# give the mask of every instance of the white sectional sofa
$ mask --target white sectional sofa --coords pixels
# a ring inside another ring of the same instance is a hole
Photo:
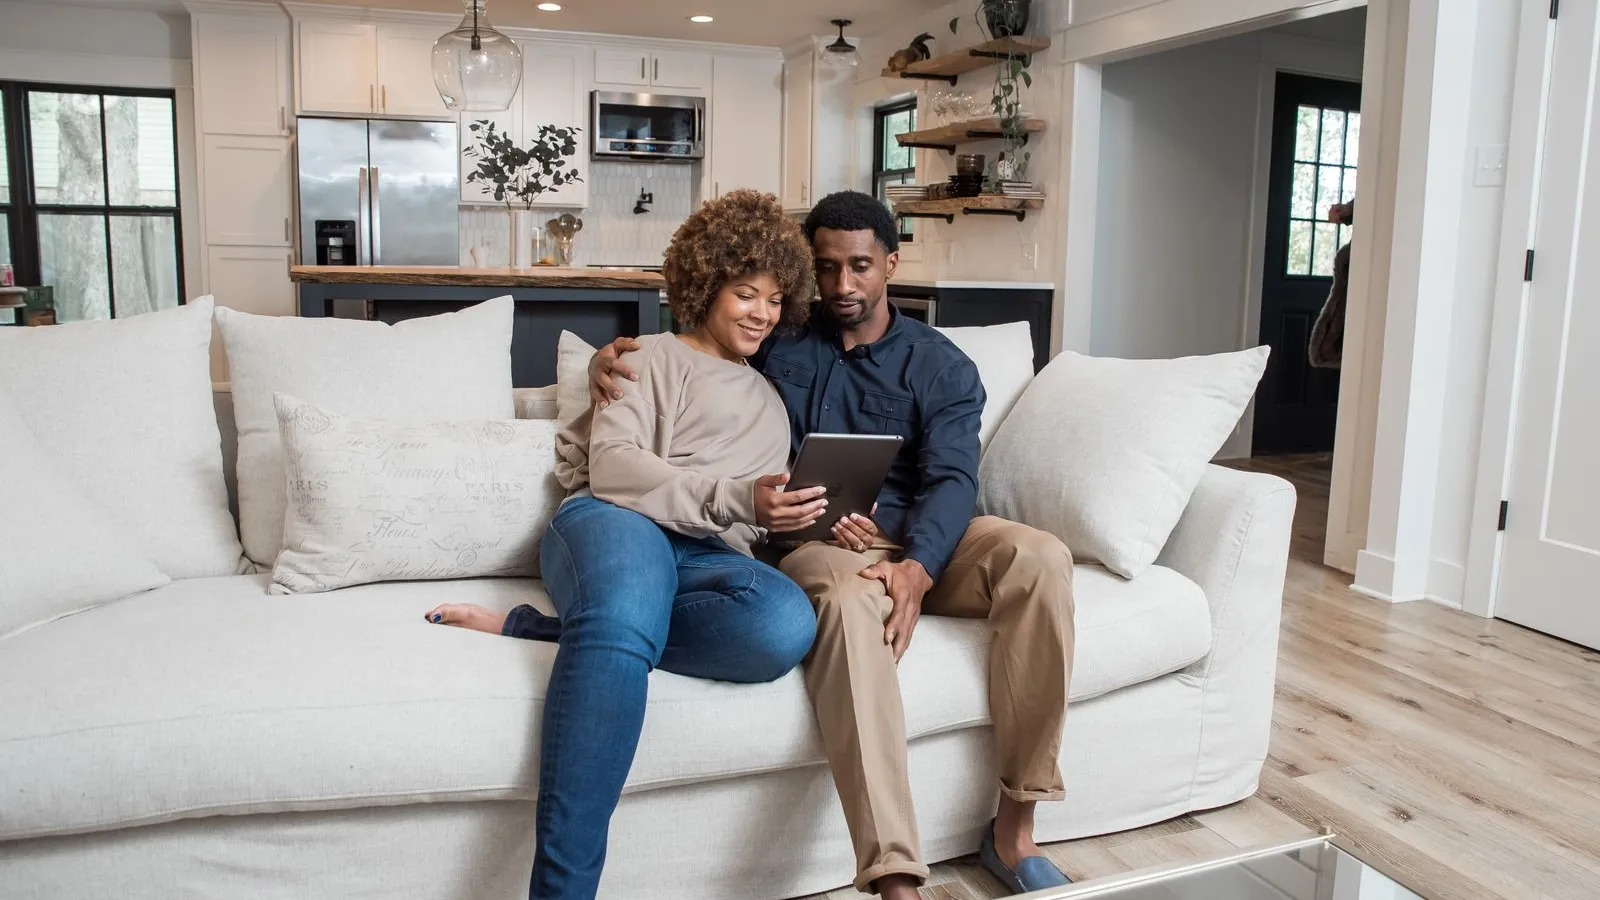
[[[539,716],[555,646],[429,625],[422,613],[439,602],[549,606],[536,579],[377,584],[322,595],[268,596],[266,573],[184,580],[0,639],[0,896],[10,900],[218,898],[394,898],[452,900],[525,897],[533,843]],[[1037,837],[1054,841],[1121,830],[1240,800],[1254,793],[1268,745],[1281,600],[1295,497],[1287,482],[1210,466],[1155,566],[1130,582],[1089,564],[1075,571],[1077,657],[1064,743],[1068,802],[1040,805]],[[798,672],[766,686],[735,686],[655,673],[642,742],[614,823],[603,897],[726,900],[792,897],[845,885],[853,875],[853,855]],[[911,770],[923,843],[930,862],[973,852],[994,805],[995,787],[984,683],[988,635],[982,622],[927,618],[900,668],[911,743]],[[217,395],[224,445],[233,432],[226,392]],[[520,408],[547,409],[543,394]],[[83,440],[104,439],[85,421]]]

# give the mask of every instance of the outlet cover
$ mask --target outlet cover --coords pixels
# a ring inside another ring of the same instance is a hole
[[[1507,152],[1507,145],[1483,145],[1476,148],[1474,185],[1479,186],[1497,186],[1506,184]]]

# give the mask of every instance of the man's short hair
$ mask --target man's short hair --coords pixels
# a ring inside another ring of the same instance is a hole
[[[804,223],[805,237],[814,244],[816,231],[823,228],[845,231],[871,230],[888,254],[899,250],[899,229],[887,207],[871,195],[856,191],[843,191],[829,195],[816,204]]]

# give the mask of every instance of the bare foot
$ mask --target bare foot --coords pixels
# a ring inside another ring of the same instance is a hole
[[[484,607],[472,604],[446,604],[437,607],[425,614],[425,618],[431,623],[449,625],[499,635],[502,631],[507,615]]]
[[[994,830],[996,851],[1006,866],[1014,871],[1022,859],[1042,855],[1033,837],[1035,801],[1018,801],[1002,795],[996,817]]]
[[[920,896],[916,880],[909,875],[887,875],[874,882],[873,886],[883,900],[919,900]]]

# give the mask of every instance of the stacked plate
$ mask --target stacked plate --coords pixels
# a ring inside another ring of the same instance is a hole
[[[928,196],[928,187],[924,185],[900,184],[898,185],[888,185],[884,188],[887,199],[892,203],[927,200]]]

